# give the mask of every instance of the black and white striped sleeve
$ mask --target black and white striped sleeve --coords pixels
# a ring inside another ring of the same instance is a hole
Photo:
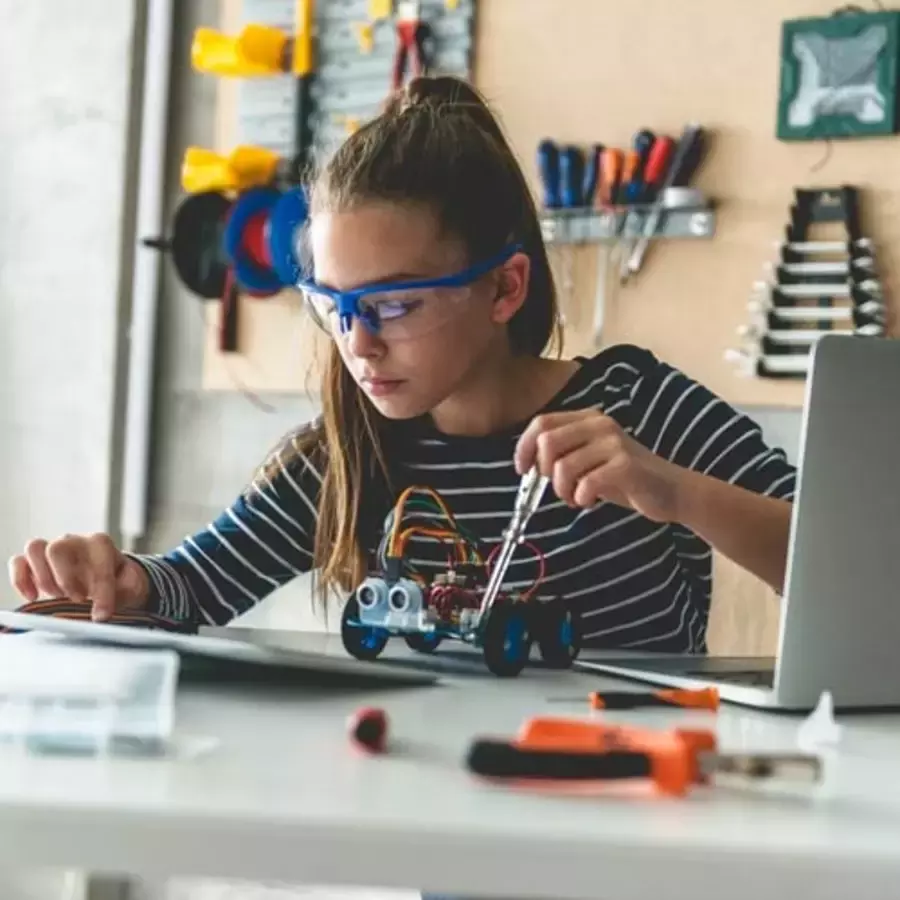
[[[150,610],[174,619],[194,621],[198,624],[221,625],[244,613],[280,586],[312,568],[317,499],[321,476],[308,459],[303,459],[300,466],[283,467],[274,477],[259,481],[203,530],[186,538],[178,547],[165,554],[133,556],[147,571],[152,586]]]
[[[679,465],[717,478],[760,494],[788,500],[793,500],[796,483],[796,472],[783,450],[768,446],[764,440],[760,426],[748,416],[738,411],[706,388],[671,366],[656,360],[654,365],[647,365],[631,391],[629,415],[632,435],[655,453]]]

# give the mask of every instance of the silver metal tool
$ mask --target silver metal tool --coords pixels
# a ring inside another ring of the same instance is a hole
[[[550,478],[540,474],[537,468],[533,467],[521,479],[512,517],[503,536],[503,543],[492,568],[490,577],[483,597],[479,615],[479,622],[489,612],[498,595],[507,570],[517,547],[524,540],[525,530],[528,522],[538,507]]]
[[[644,223],[642,235],[634,245],[629,255],[623,272],[626,276],[636,274],[640,269],[651,239],[656,235],[665,210],[664,201],[666,190],[674,185],[679,178],[694,149],[694,145],[702,131],[698,124],[689,124],[685,129],[674,151],[671,162],[660,187],[659,193],[650,210]]]

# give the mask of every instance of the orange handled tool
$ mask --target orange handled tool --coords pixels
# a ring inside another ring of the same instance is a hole
[[[634,148],[625,152],[620,183],[615,203],[624,204],[628,202],[629,194],[636,190],[639,183],[641,164],[641,153]]]
[[[587,695],[591,709],[624,710],[658,707],[678,707],[716,711],[719,707],[719,692],[715,687],[698,690],[678,689],[664,689],[646,692],[620,691],[592,692]],[[556,701],[576,702],[576,698],[551,698]]]
[[[600,168],[600,176],[598,182],[598,207],[609,207],[615,204],[619,184],[621,180],[624,154],[621,150],[613,148],[607,148],[601,153]]]
[[[715,733],[705,730],[679,730],[658,731],[611,725],[585,720],[542,717],[529,720],[513,742],[484,739],[475,741],[470,748],[467,760],[469,770],[482,777],[517,780],[562,781],[608,781],[637,780],[650,781],[662,794],[683,795],[694,785],[707,783],[716,773],[728,773],[755,779],[783,776],[817,780],[821,777],[821,762],[818,757],[806,754],[745,754],[719,753]]]

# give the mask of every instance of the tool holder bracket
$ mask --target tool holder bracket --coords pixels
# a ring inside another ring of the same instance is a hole
[[[642,235],[651,209],[650,205],[627,207],[613,210],[567,209],[545,211],[541,217],[541,228],[544,241],[549,244],[591,244],[638,238]],[[715,235],[716,217],[715,209],[711,205],[703,207],[674,208],[663,211],[653,239],[710,239]]]

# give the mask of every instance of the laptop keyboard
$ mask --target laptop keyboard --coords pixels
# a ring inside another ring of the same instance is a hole
[[[757,687],[770,688],[774,687],[774,670],[757,670],[718,672],[712,674],[708,672],[685,672],[686,676],[708,681]]]

